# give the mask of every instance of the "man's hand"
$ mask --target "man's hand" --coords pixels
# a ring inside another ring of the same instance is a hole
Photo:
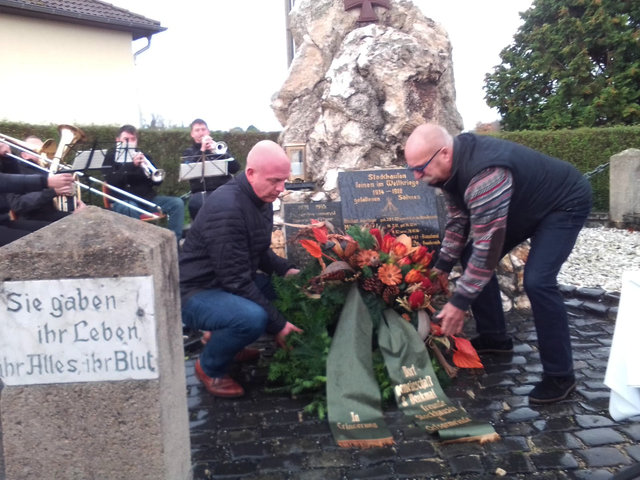
[[[72,213],[76,213],[86,208],[87,206],[82,200],[78,199],[77,200],[77,204],[75,208]]]
[[[48,187],[55,190],[59,189],[68,188],[71,192],[71,188],[74,182],[74,178],[72,174],[67,173],[63,173],[49,176],[47,182]]]
[[[0,156],[6,155],[6,154],[10,153],[11,149],[10,148],[6,143],[0,142]]]
[[[437,319],[441,320],[441,327],[442,333],[446,336],[455,335],[461,332],[463,328],[466,315],[466,312],[456,307],[450,303],[447,303],[436,317]]]
[[[292,275],[296,275],[300,273],[300,270],[296,268],[290,268],[285,274],[284,276],[287,277]]]
[[[289,322],[287,322],[284,328],[276,335],[275,339],[277,344],[282,348],[286,349],[286,341],[285,343],[286,336],[293,332],[297,333],[301,333],[304,331]]]

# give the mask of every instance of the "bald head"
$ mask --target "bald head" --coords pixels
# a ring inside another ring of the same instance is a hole
[[[417,179],[421,179],[429,184],[434,185],[447,180],[450,176],[453,158],[453,138],[448,131],[439,125],[431,123],[425,123],[415,128],[408,138],[405,147],[404,152],[407,163]]]
[[[262,140],[255,144],[249,152],[247,158],[246,168],[260,169],[266,165],[274,165],[278,164],[290,166],[290,161],[285,151],[276,143],[270,140]]]
[[[245,173],[249,182],[257,196],[264,202],[272,202],[276,200],[280,193],[284,192],[284,182],[289,179],[291,163],[285,151],[275,142],[268,140],[259,141],[248,153]]]
[[[431,123],[425,123],[415,128],[407,140],[405,147],[405,156],[412,156],[416,154],[424,156],[430,151],[434,151],[439,147],[452,145],[452,137],[444,128],[439,125]]]

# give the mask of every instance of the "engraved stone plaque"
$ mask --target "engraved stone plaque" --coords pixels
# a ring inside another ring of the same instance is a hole
[[[314,259],[306,251],[295,239],[296,235],[301,229],[291,225],[307,225],[311,224],[311,220],[327,220],[340,232],[344,230],[340,202],[327,202],[325,203],[287,203],[283,204],[285,225],[285,233],[287,258],[300,267],[304,266]]]
[[[7,386],[59,383],[154,379],[158,377],[157,352],[153,284],[151,276],[137,277],[60,279],[4,282],[0,284],[0,377]]]
[[[416,179],[405,169],[390,169],[388,170],[374,170],[343,172],[339,174],[338,182],[342,206],[342,212],[345,228],[355,224],[375,224],[389,228],[394,228],[395,234],[407,234],[419,243],[435,250],[439,249],[445,216],[443,202],[436,194],[435,189]]]

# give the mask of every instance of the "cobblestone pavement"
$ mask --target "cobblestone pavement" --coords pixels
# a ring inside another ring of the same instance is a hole
[[[572,338],[578,389],[567,400],[547,406],[529,406],[527,394],[541,374],[533,323],[527,315],[515,312],[508,314],[510,330],[515,339],[515,352],[511,356],[484,356],[485,371],[479,375],[463,372],[445,391],[451,400],[462,404],[474,419],[490,421],[502,438],[499,442],[486,444],[468,443],[442,445],[437,438],[409,424],[395,407],[386,408],[385,418],[396,442],[394,446],[367,450],[342,449],[335,444],[326,421],[301,413],[306,401],[264,392],[268,362],[275,348],[271,340],[257,342],[264,354],[259,362],[235,367],[233,374],[247,390],[247,395],[239,399],[221,399],[210,396],[194,376],[194,364],[197,351],[186,361],[186,367],[194,479],[310,480],[367,479],[395,480],[404,479],[565,479],[600,480],[622,477],[622,471],[637,467],[640,460],[640,417],[621,422],[612,421],[608,413],[609,390],[603,383],[614,327],[617,297],[594,289],[569,290],[565,294],[571,317]],[[505,472],[502,476],[497,473],[498,468]]]

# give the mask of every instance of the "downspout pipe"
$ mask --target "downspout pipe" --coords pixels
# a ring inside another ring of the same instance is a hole
[[[147,44],[143,47],[134,53],[134,63],[136,63],[138,55],[139,55],[150,48],[151,40],[151,35],[148,36],[144,38],[148,39],[147,40]]]

